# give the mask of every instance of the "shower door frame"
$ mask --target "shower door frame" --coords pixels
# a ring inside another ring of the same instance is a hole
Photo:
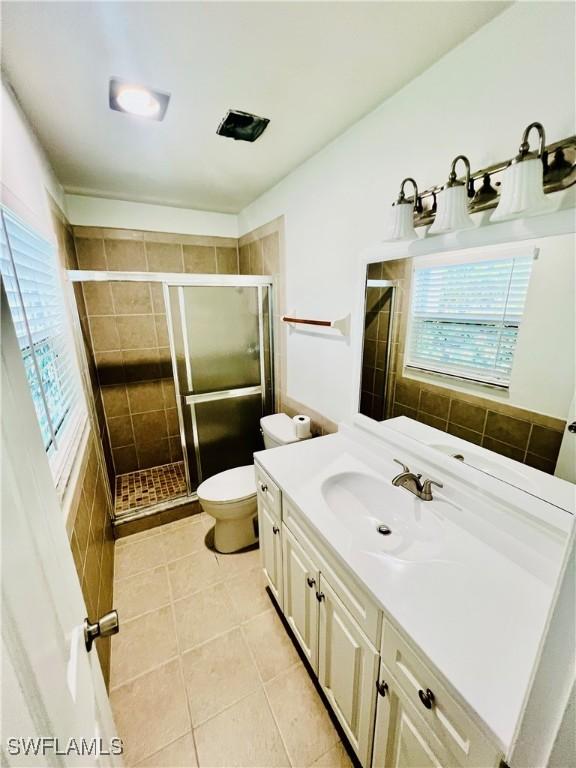
[[[183,412],[183,403],[189,406],[191,411],[192,435],[198,482],[198,486],[202,481],[202,470],[195,404],[257,394],[261,395],[262,411],[264,415],[268,406],[264,335],[267,329],[269,340],[269,379],[272,403],[274,398],[273,298],[274,280],[270,276],[215,275],[187,275],[182,280],[178,274],[171,273],[168,280],[163,280],[163,291],[167,322],[180,435],[187,489],[188,493],[187,500],[197,500],[196,491],[192,489],[189,466],[189,452]],[[250,287],[257,288],[260,385],[198,394],[193,394],[192,368],[187,333],[185,326],[184,294],[182,290],[187,287]],[[187,395],[181,392],[178,371],[176,343],[174,337],[174,318],[170,293],[170,288],[178,289],[179,311],[188,390]],[[263,288],[268,288],[268,323],[265,331]]]
[[[273,331],[274,313],[275,279],[271,276],[199,274],[164,272],[152,272],[68,269],[65,273],[70,283],[109,282],[142,282],[162,284],[167,320],[172,367],[175,387],[180,436],[183,449],[187,493],[175,498],[160,502],[152,507],[129,510],[113,518],[114,525],[132,522],[197,500],[197,493],[191,489],[188,466],[188,458],[177,372],[174,366],[175,352],[170,301],[165,298],[169,286],[178,287],[195,286],[220,287],[268,287],[268,319],[271,403],[275,395],[274,361],[274,338]],[[260,333],[261,381],[263,380],[263,323],[259,322]],[[262,317],[263,291],[259,290],[259,315]],[[80,324],[76,308],[75,310],[75,324],[78,335],[80,333]],[[72,307],[77,307],[71,292]],[[266,388],[264,383],[262,395],[266,398]],[[87,359],[82,357],[87,372]],[[111,502],[113,507],[113,496],[111,492]]]

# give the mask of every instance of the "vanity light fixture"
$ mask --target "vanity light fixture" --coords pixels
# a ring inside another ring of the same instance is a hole
[[[468,207],[469,193],[474,190],[470,180],[471,170],[469,160],[463,155],[459,155],[452,162],[448,181],[437,195],[437,211],[434,221],[429,230],[429,234],[441,234],[473,227],[474,223],[469,214]],[[466,171],[465,181],[457,181],[456,166],[460,160],[464,163]]]
[[[143,86],[123,81],[112,77],[109,84],[109,106],[113,110],[160,121],[164,118],[170,98],[170,94],[153,90]]]
[[[407,177],[402,181],[399,195],[397,201],[393,203],[392,210],[384,238],[384,241],[399,241],[412,240],[417,238],[417,234],[414,227],[414,211],[418,212],[421,206],[421,202],[419,197],[417,184],[413,178]],[[414,188],[414,201],[407,200],[404,191],[404,187],[406,183],[410,183]]]
[[[532,122],[524,131],[518,155],[511,161],[503,173],[501,197],[497,207],[490,219],[493,222],[504,221],[520,217],[527,217],[541,214],[548,211],[554,207],[554,202],[544,194],[543,177],[544,172],[543,157],[545,146],[545,133],[542,124],[538,122]],[[530,152],[528,137],[533,128],[538,132],[540,141],[538,152]]]

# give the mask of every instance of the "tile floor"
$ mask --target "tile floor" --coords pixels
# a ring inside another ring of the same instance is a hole
[[[115,499],[115,514],[153,505],[179,497],[186,493],[186,482],[183,462],[175,462],[129,473],[121,474],[116,477]]]
[[[347,768],[352,765],[338,734],[265,589],[257,550],[231,555],[216,554],[209,548],[211,520],[202,514],[116,541],[114,603],[120,614],[121,632],[113,638],[110,689],[116,723],[125,745],[125,765],[164,768],[214,767],[273,768],[277,766]]]

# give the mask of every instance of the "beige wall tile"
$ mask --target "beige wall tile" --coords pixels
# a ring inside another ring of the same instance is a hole
[[[107,417],[123,416],[129,414],[129,409],[127,392],[125,384],[118,384],[120,385],[105,386],[101,388],[102,397],[105,410]]]
[[[450,401],[449,397],[444,397],[424,389],[422,389],[419,406],[420,410],[444,420],[447,420],[450,407]]]
[[[118,332],[120,346],[123,350],[152,348],[157,346],[154,318],[152,315],[135,315],[131,316],[118,316],[115,318]]]
[[[145,245],[147,260],[148,270],[156,272],[183,272],[183,265],[182,246],[177,243],[154,242],[146,241]]]
[[[110,441],[112,448],[116,448],[129,445],[134,444],[134,436],[132,428],[132,424],[130,416],[126,415],[122,416],[108,418],[108,426]]]
[[[242,625],[242,631],[247,643],[251,650],[263,681],[269,680],[285,670],[299,663],[299,657],[274,608],[266,613],[259,615]]]
[[[176,408],[173,408],[165,410],[168,433],[169,436],[175,436],[179,438],[180,436],[178,413]]]
[[[153,308],[153,312],[163,314],[166,312],[166,305],[165,307],[163,288],[161,284],[151,283],[150,288],[151,295]]]
[[[217,272],[220,274],[238,274],[238,252],[236,248],[222,248],[216,247],[216,258]]]
[[[147,271],[146,257],[143,242],[126,239],[106,239],[104,242],[107,266],[109,270],[124,271]]]
[[[453,397],[450,410],[449,420],[455,424],[479,432],[483,432],[486,415],[486,409],[482,407],[465,402]]]
[[[494,439],[486,435],[484,435],[482,442],[482,447],[500,454],[520,462],[524,461],[525,450],[517,447],[512,446]]]
[[[107,270],[104,248],[104,242],[100,239],[92,239],[78,238],[75,242],[79,269],[90,270]]]
[[[299,665],[280,675],[265,685],[268,699],[285,744],[292,765],[301,766],[308,766],[339,742],[339,736],[303,665]]]
[[[126,747],[124,758],[126,764],[131,765],[156,752],[190,731],[191,726],[186,703],[186,696],[178,661],[174,660],[112,691],[111,702],[117,727]]]
[[[217,273],[215,248],[211,246],[195,245],[183,245],[184,271],[188,273]]]
[[[168,437],[164,410],[159,410],[145,413],[132,414],[132,419],[136,445],[141,444]]]
[[[526,449],[530,432],[530,423],[498,413],[488,411],[485,428],[485,434],[489,437],[520,449]]]
[[[482,439],[482,433],[473,431],[473,430],[462,427],[457,424],[449,423],[447,429],[449,434],[477,445],[481,445]]]
[[[171,459],[170,447],[168,438],[163,438],[152,441],[142,442],[136,442],[136,448],[138,459],[138,465],[139,469],[145,469],[170,463]]]
[[[159,349],[155,346],[149,348],[126,350],[122,353],[125,376],[129,390],[131,383],[148,380],[157,380],[161,378],[162,371],[160,363]]]
[[[166,315],[155,314],[155,320],[157,340],[158,346],[160,347],[169,348],[169,341],[168,328],[167,324]]]
[[[110,315],[114,314],[114,306],[112,300],[111,286],[107,283],[97,282],[87,282],[82,284],[82,289],[86,308],[88,315]]]
[[[250,273],[254,275],[259,275],[263,274],[263,265],[262,242],[261,240],[257,240],[250,243],[249,247],[250,269]]]
[[[129,621],[124,621],[120,632],[112,638],[111,688],[113,688],[143,673],[151,670],[177,656],[177,641],[171,605],[149,612]]]
[[[239,629],[235,629],[230,632],[183,654],[182,665],[185,683],[187,689],[191,720],[194,727],[207,720],[260,687],[258,675]],[[201,765],[205,763],[200,755]]]
[[[250,274],[250,249],[249,245],[245,245],[240,247],[239,252],[239,273],[245,275]]]
[[[98,380],[101,386],[120,384],[125,381],[125,374],[122,350],[109,350],[95,353],[94,358],[97,371]]]
[[[162,381],[158,379],[157,380],[136,382],[129,385],[127,389],[129,406],[132,414],[142,413],[150,411],[157,411],[164,408],[164,393]]]
[[[116,314],[121,315],[139,315],[152,313],[152,304],[149,286],[147,283],[125,282],[114,282],[110,284]]]
[[[111,316],[96,316],[90,318],[90,327],[92,338],[94,351],[116,350],[120,349],[120,338],[116,322],[116,318]]]
[[[117,474],[121,474],[131,472],[138,469],[138,461],[135,446],[129,446],[118,448],[112,450],[115,469]]]
[[[278,731],[264,695],[261,691],[257,691],[198,728],[195,732],[195,738],[200,765],[224,768],[274,768],[290,765]],[[245,737],[250,733],[250,738]]]
[[[550,460],[555,462],[558,456],[563,436],[563,432],[548,429],[537,425],[533,425],[531,433],[528,448],[529,452],[536,455]]]

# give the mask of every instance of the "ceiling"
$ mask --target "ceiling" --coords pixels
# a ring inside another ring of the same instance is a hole
[[[3,2],[2,58],[4,71],[46,150],[58,178],[68,192],[225,212],[238,212],[326,144],[509,5],[500,2],[170,2]],[[164,122],[148,121],[108,109],[108,82],[111,75],[173,94]],[[262,137],[254,145],[217,136],[215,130],[228,107],[249,111],[272,120]]]

